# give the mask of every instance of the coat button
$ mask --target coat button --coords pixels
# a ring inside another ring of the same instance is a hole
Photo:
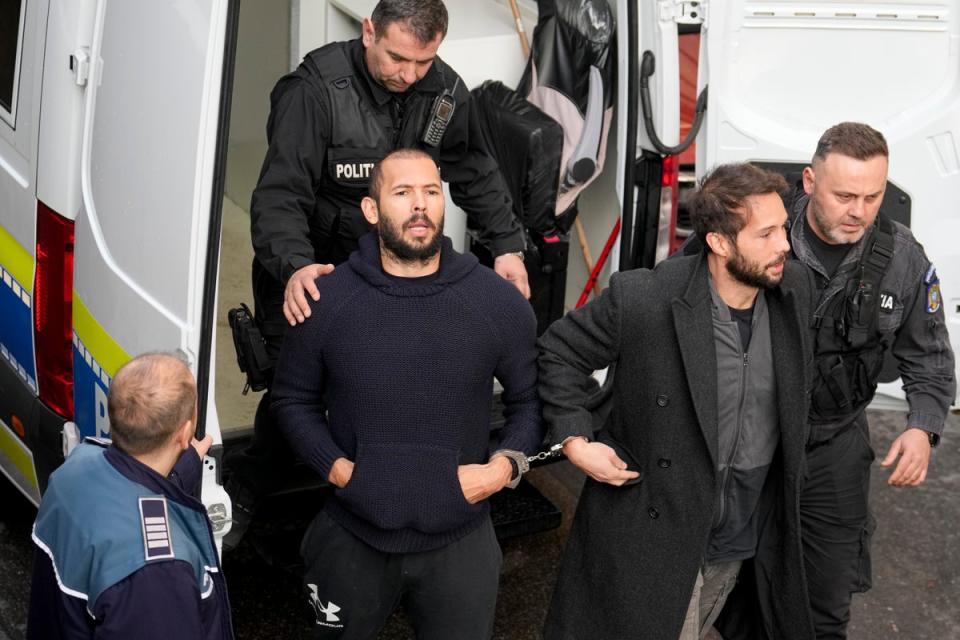
[[[663,394],[657,395],[656,401],[657,405],[661,407],[666,407],[669,403],[668,395]]]
[[[671,465],[671,460],[664,458],[660,458],[658,461],[658,466],[665,469],[670,467]]]
[[[653,519],[655,519],[659,518],[660,513],[659,512],[655,507],[650,507],[648,510],[648,515]]]

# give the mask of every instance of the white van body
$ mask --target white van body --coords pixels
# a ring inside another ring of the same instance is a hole
[[[226,0],[166,2],[147,0],[20,0],[20,28],[14,108],[0,110],[0,264],[3,268],[3,316],[0,337],[5,387],[0,424],[0,468],[35,503],[50,471],[49,459],[87,436],[110,437],[105,393],[116,370],[134,354],[152,350],[178,351],[198,374],[203,394],[210,396],[209,366],[212,338],[204,300],[214,295],[218,234],[211,239],[211,224],[220,206],[215,167],[221,145],[222,85],[231,58],[226,45],[231,4]],[[63,292],[45,292],[53,302],[59,294],[70,302],[72,334],[56,357],[72,359],[72,404],[53,411],[44,398],[45,348],[36,337],[46,309],[44,295],[34,289],[39,276],[38,234],[40,210],[52,209],[59,223],[73,227],[72,278]],[[214,480],[214,458],[205,465],[204,499],[222,519],[230,515],[226,495]],[[205,420],[207,430],[219,441],[217,420]]]
[[[236,36],[261,28],[242,29],[239,0],[19,0],[16,17],[0,16],[18,37],[13,56],[0,51],[0,143],[0,451],[0,470],[36,504],[50,471],[81,436],[110,436],[105,396],[114,372],[133,354],[151,350],[178,350],[198,375],[202,424],[218,445],[206,460],[203,493],[219,536],[229,530],[230,502],[217,481],[220,445],[235,419],[221,425],[214,391],[217,375],[236,365],[230,353],[215,353],[218,335],[217,283],[248,274],[249,257],[219,250],[228,141],[231,103],[257,142],[245,163],[259,166],[268,91],[273,80],[321,43],[355,36],[376,0],[246,1],[247,11],[282,17],[284,68],[270,74],[241,64],[234,75],[234,55],[265,58],[269,55]],[[804,164],[825,127],[845,119],[863,120],[884,131],[891,145],[890,179],[911,199],[911,227],[940,273],[954,351],[960,351],[960,157],[960,0],[882,2],[637,0],[639,42],[628,42],[623,27],[627,1],[613,1],[620,23],[618,124],[604,173],[582,197],[580,211],[596,256],[622,209],[625,166],[652,146],[641,128],[636,145],[626,141],[627,51],[655,51],[658,71],[651,80],[655,120],[660,137],[670,145],[679,141],[677,26],[701,25],[700,85],[710,87],[707,116],[697,141],[696,173],[730,160]],[[452,27],[439,52],[472,86],[489,77],[516,84],[525,62],[506,0],[447,0]],[[55,292],[37,291],[38,211],[42,209],[73,230],[72,274],[63,296],[70,302],[70,336],[56,354],[46,353],[50,335],[40,329]],[[47,402],[48,356],[72,368],[72,408],[58,412]],[[252,90],[262,114],[249,119],[232,91],[256,72],[270,80]],[[587,273],[571,255],[566,300],[575,301]],[[531,34],[536,19],[536,3],[520,0],[524,23]],[[878,398],[903,405],[897,382],[884,385]],[[241,213],[257,173],[254,168],[234,206]],[[606,271],[620,262],[615,251]]]

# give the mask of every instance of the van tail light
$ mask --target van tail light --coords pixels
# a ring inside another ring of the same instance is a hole
[[[33,297],[33,314],[37,377],[40,400],[51,409],[67,419],[72,419],[74,413],[73,390],[72,301],[74,243],[74,223],[62,217],[39,200],[37,206],[37,223],[36,268]]]
[[[658,263],[666,258],[676,249],[675,240],[677,221],[677,209],[679,185],[679,157],[671,155],[663,157],[661,180],[659,216],[656,255],[655,261]]]

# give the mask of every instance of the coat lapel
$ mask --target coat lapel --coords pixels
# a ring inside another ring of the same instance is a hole
[[[807,387],[805,366],[797,368],[796,363],[804,363],[802,340],[803,327],[796,320],[796,298],[793,293],[781,287],[775,295],[768,296],[768,303],[778,406],[780,410],[780,432],[787,469],[798,469],[800,465],[799,457],[804,450],[806,437],[806,417],[804,398]]]
[[[672,301],[673,316],[685,373],[697,418],[713,462],[716,467],[718,443],[718,406],[716,348],[714,339],[711,300],[707,276],[708,272],[705,254],[703,254],[694,271],[684,296]]]

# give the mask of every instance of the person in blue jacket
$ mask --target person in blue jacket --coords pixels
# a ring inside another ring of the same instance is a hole
[[[75,448],[60,468],[52,474],[31,535],[38,549],[34,566],[27,631],[28,639],[56,640],[61,638],[228,639],[233,637],[226,587],[206,510],[198,499],[202,460],[212,441],[209,435],[199,442],[194,437],[197,413],[197,387],[188,366],[172,355],[153,353],[134,358],[116,373],[107,399],[112,443],[89,439]]]

